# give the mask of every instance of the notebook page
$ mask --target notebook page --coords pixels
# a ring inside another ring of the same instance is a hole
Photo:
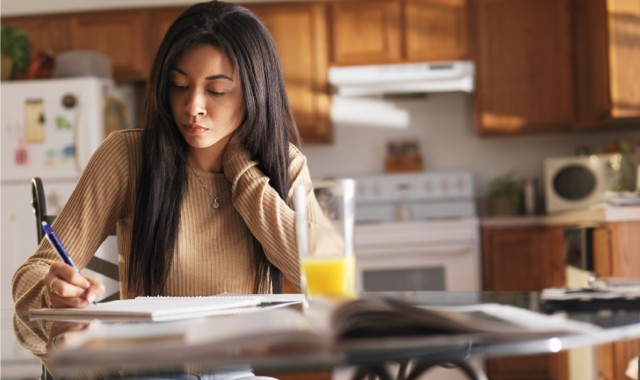
[[[212,315],[233,314],[238,310],[251,309],[256,309],[262,301],[257,297],[238,298],[234,299],[211,297],[140,297],[133,299],[112,301],[88,306],[84,308],[65,308],[59,309],[47,308],[30,310],[30,319],[81,319],[86,320],[99,319],[141,321],[139,320],[154,321],[162,321],[200,317]]]

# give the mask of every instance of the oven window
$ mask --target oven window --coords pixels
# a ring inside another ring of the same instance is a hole
[[[362,274],[363,288],[366,291],[440,291],[445,290],[445,280],[444,267],[433,267],[435,268],[401,269],[377,270],[364,270]]]

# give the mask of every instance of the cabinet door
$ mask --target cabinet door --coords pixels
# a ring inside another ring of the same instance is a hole
[[[564,244],[564,230],[560,227],[526,227],[524,228],[484,228],[483,233],[483,266],[484,276],[483,280],[485,290],[508,291],[539,291],[549,287],[562,287],[565,283]]]
[[[575,120],[574,107],[570,1],[566,0],[483,0],[474,2],[473,16],[475,27],[476,65],[476,126],[478,134],[506,134],[522,132],[569,130]]]
[[[640,245],[640,222],[621,222],[617,223],[604,223],[593,230],[593,243],[595,272],[598,277],[620,277],[640,279],[640,256],[637,249]],[[638,349],[640,342],[636,340],[618,342],[599,346],[596,355],[599,374],[600,379],[609,380],[626,378],[624,374],[627,365],[632,358],[638,355]]]
[[[326,52],[327,31],[325,13],[325,5],[320,3],[283,3],[281,4],[255,5],[249,6],[261,19],[269,30],[275,42],[281,61],[288,96],[299,131],[304,142],[329,142],[332,137],[329,122],[329,99],[327,79],[328,62]]]
[[[468,38],[467,34],[468,10],[466,0],[406,0],[404,9],[406,58],[410,61],[451,60],[468,58]]]
[[[150,65],[152,64],[164,36],[173,22],[186,8],[182,7],[172,8],[157,8],[149,11],[149,45],[148,52],[150,59]]]
[[[640,68],[628,62],[640,62],[640,23],[632,21],[640,18],[640,2],[633,0],[584,1],[574,7],[575,50],[576,90],[576,98],[578,102],[579,128],[600,128],[615,124],[627,123],[631,125],[640,126]]]
[[[609,69],[609,74],[611,105],[611,114],[613,118],[624,117],[640,117],[640,0],[607,0],[608,9],[607,18],[608,23]]]
[[[483,243],[483,274],[484,290],[507,291],[539,291],[548,287],[560,287],[565,285],[565,273],[563,248],[564,240],[564,230],[559,227],[526,227],[522,228],[484,228],[482,232]],[[560,353],[487,360],[488,377],[492,379],[515,380],[519,379],[558,380],[567,378],[568,370],[568,359],[566,353]]]
[[[70,49],[70,41],[69,22],[67,17],[54,15],[46,17],[37,16],[29,17],[21,17],[2,19],[2,24],[6,24],[13,25],[21,29],[27,34],[32,46],[32,54],[41,50],[50,50],[54,53],[58,53]]]
[[[149,60],[147,50],[147,12],[134,10],[130,11],[96,12],[73,15],[71,19],[71,48],[81,50],[97,50],[107,55],[111,60],[114,79],[120,81],[145,80],[149,71]]]
[[[373,1],[346,2],[336,2],[330,5],[330,16],[332,47],[331,63],[338,65],[369,64],[395,62],[402,60],[402,43],[400,17],[401,11],[401,2],[392,0],[377,0]]]

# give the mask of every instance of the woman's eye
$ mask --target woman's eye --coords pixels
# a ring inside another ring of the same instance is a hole
[[[226,94],[223,92],[221,92],[210,90],[207,91],[212,95],[217,96],[222,96]]]
[[[183,90],[188,88],[188,86],[187,85],[175,84],[176,83],[172,84],[172,88],[179,90]]]

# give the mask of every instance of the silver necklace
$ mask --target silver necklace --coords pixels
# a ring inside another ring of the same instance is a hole
[[[212,201],[211,206],[211,207],[215,209],[219,208],[220,205],[218,201],[218,196],[214,196],[204,184],[198,175],[192,167],[191,170],[199,183],[204,190],[208,193]]]

